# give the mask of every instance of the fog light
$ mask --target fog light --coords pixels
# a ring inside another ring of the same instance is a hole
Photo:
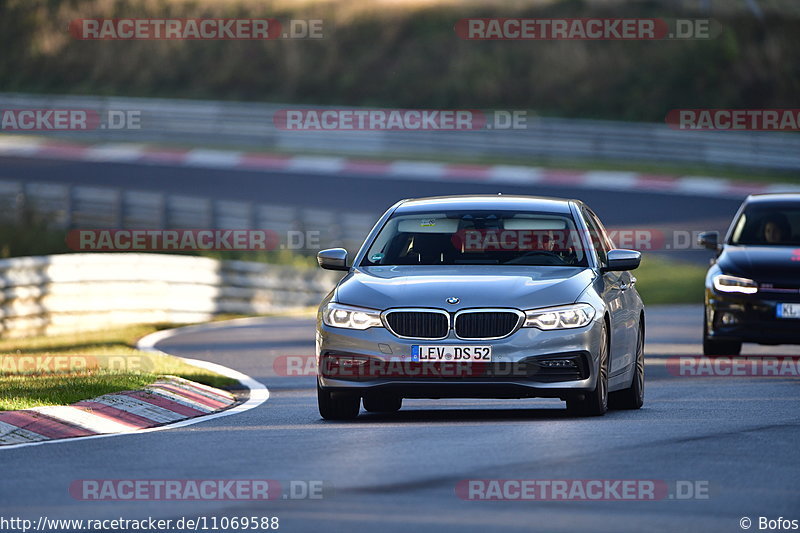
[[[722,314],[721,320],[722,324],[728,326],[733,325],[737,323],[737,319],[735,314],[728,312],[726,312]]]
[[[370,359],[350,356],[345,356],[327,355],[323,357],[320,370],[322,374],[327,377],[348,376],[352,376],[359,375],[367,365]]]
[[[561,359],[559,360],[545,360],[539,362],[540,366],[550,368],[576,368],[576,364],[573,360],[565,359]]]
[[[335,357],[335,363],[343,367],[355,367],[363,365],[369,361],[367,359],[363,359],[343,357]]]

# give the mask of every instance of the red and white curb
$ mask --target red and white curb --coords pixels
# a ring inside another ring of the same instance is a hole
[[[800,191],[800,185],[755,183],[702,176],[670,176],[621,171],[592,171],[564,170],[525,166],[456,164],[407,160],[387,161],[362,160],[353,158],[317,156],[293,156],[276,154],[204,149],[164,149],[133,144],[106,144],[88,145],[36,138],[18,137],[0,137],[0,156],[32,157],[97,162],[115,162],[240,170],[272,171],[340,176],[344,175],[384,179],[396,179],[430,181],[446,181],[545,186],[719,197],[742,197],[749,194]]]
[[[185,362],[237,380],[250,391],[246,402],[236,404],[234,396],[225,391],[173,376],[167,376],[142,390],[116,392],[67,406],[47,406],[15,411],[0,412],[0,450],[45,444],[115,436],[123,434],[150,432],[182,427],[250,410],[264,403],[269,397],[269,391],[265,386],[251,377],[218,364],[193,359],[179,358]],[[139,349],[159,352],[153,346],[161,340],[172,336],[186,328],[158,331],[141,339],[138,344]]]
[[[0,412],[0,445],[26,443],[46,440],[125,432],[152,427],[166,423],[203,415],[228,407],[235,402],[235,398],[227,392],[175,377],[168,376],[142,390],[112,393],[66,406],[47,406],[15,411]]]

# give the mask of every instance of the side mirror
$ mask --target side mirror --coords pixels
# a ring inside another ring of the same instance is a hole
[[[348,251],[342,248],[333,248],[320,251],[317,255],[317,258],[319,266],[324,269],[346,271],[350,269],[347,265]]]
[[[625,271],[635,269],[639,267],[641,260],[641,254],[639,251],[623,249],[611,249],[607,255],[607,266],[603,268],[603,271]]]
[[[718,239],[719,239],[717,232],[704,232],[699,234],[697,240],[698,244],[703,246],[708,249],[717,251],[719,247]]]

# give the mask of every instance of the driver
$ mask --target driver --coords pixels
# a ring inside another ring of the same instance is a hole
[[[786,217],[781,212],[765,216],[762,227],[763,239],[766,243],[773,244],[779,244],[786,241],[791,235],[791,231],[789,223]]]

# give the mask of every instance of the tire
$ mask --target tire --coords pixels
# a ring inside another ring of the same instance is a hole
[[[324,419],[331,420],[349,420],[354,419],[358,416],[360,405],[360,397],[356,395],[350,396],[340,396],[334,397],[330,391],[326,391],[320,388],[317,383],[318,406],[320,414]]]
[[[720,340],[712,339],[708,337],[707,328],[707,322],[704,316],[703,329],[703,354],[706,356],[739,356],[742,346],[742,341]]]
[[[645,376],[644,361],[644,336],[642,332],[642,328],[643,324],[640,323],[637,336],[637,343],[635,365],[630,387],[610,394],[609,398],[610,404],[611,409],[638,409],[642,407],[644,399]]]
[[[402,398],[396,396],[386,395],[365,395],[362,401],[365,410],[369,412],[386,413],[399,411],[402,406]]]
[[[609,353],[609,343],[607,327],[604,322],[601,338],[599,360],[599,372],[597,377],[595,389],[589,392],[581,399],[576,398],[567,400],[567,409],[576,414],[582,416],[602,416],[608,411],[608,375]]]

